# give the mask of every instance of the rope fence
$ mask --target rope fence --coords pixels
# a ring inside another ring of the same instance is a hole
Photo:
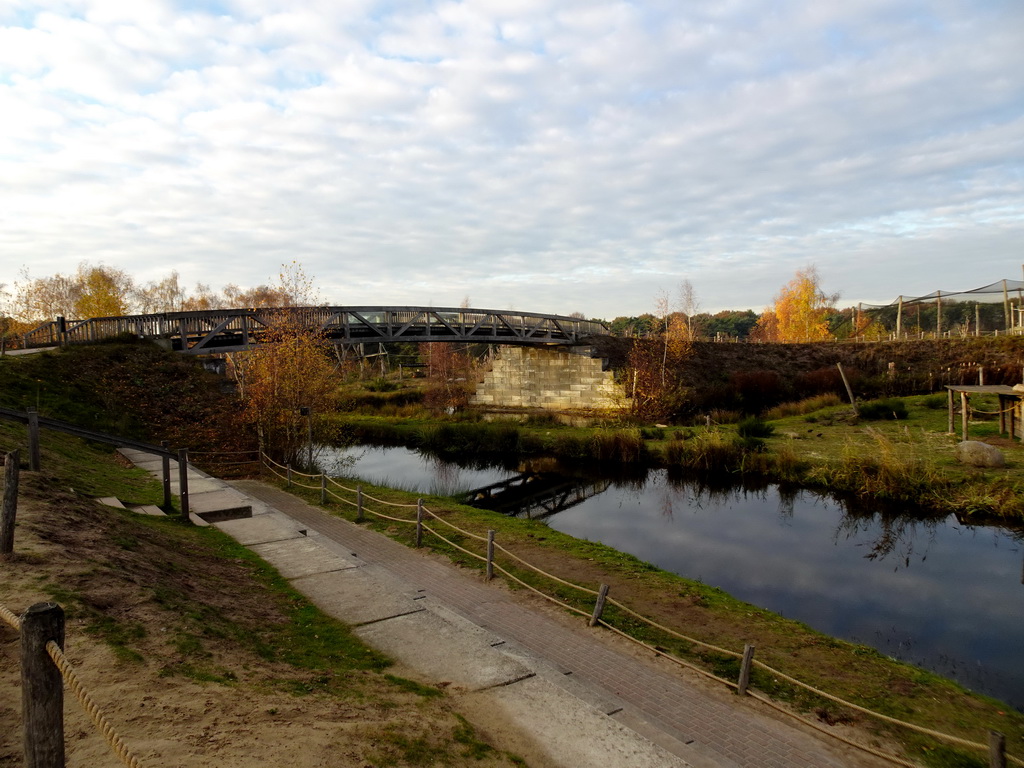
[[[299,472],[262,454],[263,464],[272,474],[290,485],[321,492],[322,502],[329,498],[357,509],[360,521],[365,513],[377,519],[416,526],[417,547],[424,531],[472,559],[486,564],[488,576],[497,571],[509,580],[557,606],[589,619],[592,626],[600,626],[662,658],[729,687],[743,695],[749,695],[783,713],[840,741],[898,765],[915,768],[916,764],[903,758],[848,739],[782,706],[765,695],[746,688],[753,667],[817,696],[888,724],[906,729],[956,746],[974,750],[988,750],[991,756],[996,754],[991,743],[986,745],[885,715],[841,698],[795,678],[753,658],[753,646],[748,646],[744,654],[685,635],[635,611],[619,601],[606,596],[609,588],[605,585],[597,590],[563,579],[533,564],[493,540],[493,531],[484,536],[457,526],[422,505],[392,502],[369,495],[359,486],[351,488],[323,474],[310,474]],[[641,639],[610,623],[602,616],[605,600],[625,615],[671,637],[706,651],[741,660],[740,682],[729,680]],[[538,576],[568,588],[588,598],[597,597],[597,604],[592,614],[531,584],[493,558],[495,552]],[[470,540],[487,543],[487,555],[481,555],[441,534],[436,526],[423,523],[423,517],[436,521]],[[365,503],[370,502],[390,508],[418,510],[417,518],[397,517],[372,508]],[[993,766],[1010,764],[1024,768],[1024,760],[1008,754],[1001,747],[999,757],[990,757]],[[296,476],[304,478],[320,478],[320,485],[314,486],[294,481]],[[334,488],[358,497],[355,503],[335,492]]]
[[[141,768],[142,764],[126,745],[79,679],[74,667],[62,649],[64,634],[64,611],[55,603],[40,603],[33,606],[20,618],[4,605],[0,603],[0,619],[21,634],[22,685],[25,692],[45,694],[25,697],[22,717],[25,734],[26,764],[64,764],[63,698],[61,680],[75,695],[83,709],[117,756],[129,768]],[[52,662],[52,666],[41,663],[43,654]],[[54,673],[59,675],[55,684],[52,678]]]

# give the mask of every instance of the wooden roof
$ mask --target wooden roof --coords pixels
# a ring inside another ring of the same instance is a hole
[[[1013,396],[1019,397],[1024,397],[1024,391],[1016,390],[1011,386],[1007,385],[946,385],[946,388],[955,392],[976,393],[982,393]]]

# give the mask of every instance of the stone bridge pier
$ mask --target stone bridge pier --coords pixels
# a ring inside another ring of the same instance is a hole
[[[544,349],[532,347],[504,346],[499,348],[491,369],[486,374],[469,401],[470,406],[484,408],[589,412],[622,410],[626,404],[625,394],[621,386],[614,382],[613,373],[602,359],[569,352],[564,349]]]

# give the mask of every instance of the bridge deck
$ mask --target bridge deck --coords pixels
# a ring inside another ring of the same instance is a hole
[[[213,310],[95,318],[79,321],[67,321],[61,318],[45,323],[23,336],[26,348],[92,342],[124,334],[169,342],[172,349],[189,354],[203,354],[244,350],[271,339],[273,328],[283,322],[320,331],[327,340],[337,344],[408,341],[419,342],[457,341],[527,345],[582,345],[595,336],[609,335],[608,329],[601,323],[564,316],[533,313],[463,308],[403,307],[362,306],[358,307],[303,307]]]

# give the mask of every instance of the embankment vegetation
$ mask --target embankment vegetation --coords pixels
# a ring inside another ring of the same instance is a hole
[[[830,392],[760,410],[760,418],[733,421],[708,425],[707,420],[664,426],[626,421],[578,426],[562,424],[548,414],[528,416],[517,422],[486,422],[477,414],[442,414],[425,406],[419,387],[387,378],[365,387],[354,383],[340,389],[336,400],[360,409],[332,417],[336,427],[352,437],[375,442],[399,442],[449,453],[485,457],[555,456],[578,462],[606,461],[611,466],[698,468],[710,472],[774,478],[863,496],[921,503],[923,515],[932,497],[935,511],[959,504],[965,514],[1020,515],[1020,448],[1005,444],[1010,466],[1001,471],[965,469],[952,458],[953,440],[946,435],[945,395],[915,395],[878,405],[877,419],[855,418],[851,408]],[[986,728],[998,726],[1019,744],[1024,732],[1024,718],[997,702],[972,695],[949,682],[883,657],[872,650],[826,638],[799,624],[739,602],[719,591],[666,573],[606,547],[565,537],[536,522],[513,520],[455,504],[449,499],[430,499],[430,507],[475,530],[496,529],[504,542],[561,577],[586,584],[610,583],[616,595],[658,621],[731,648],[752,641],[765,650],[765,658],[805,680],[889,714],[909,718],[976,739]],[[166,406],[162,391],[146,378],[146,371],[166,364],[186,366],[179,375],[201,382],[187,385],[219,408],[237,400],[193,363],[144,344],[104,345],[0,361],[0,401],[11,408],[37,404],[50,415],[116,431],[122,426],[149,440],[173,433],[188,441],[188,423],[178,425],[177,434],[155,412]],[[904,742],[926,765],[944,766],[985,764],[935,744],[910,738]],[[971,422],[972,435],[997,442],[995,419],[986,416]],[[768,679],[758,684],[800,707],[819,708]],[[92,495],[103,494],[102,478],[81,468],[74,471],[93,478],[89,486],[69,484]],[[859,717],[822,705],[825,721]],[[374,495],[409,502],[409,494],[373,488]],[[70,366],[66,361],[92,354],[105,362]],[[708,658],[702,662],[726,675],[729,662]],[[115,368],[119,386],[110,388],[103,369]],[[117,492],[143,500],[149,490]],[[671,640],[650,636],[649,641],[669,647]],[[978,399],[978,409],[991,409],[991,404]],[[71,375],[71,371],[94,371],[89,376]],[[370,408],[370,397],[385,397]],[[174,418],[192,418],[187,409]]]
[[[67,610],[67,646],[82,679],[119,734],[145,762],[184,766],[273,764],[304,766],[328,764],[353,768],[369,765],[511,766],[522,762],[493,747],[465,721],[445,691],[390,673],[390,660],[361,642],[346,626],[323,614],[264,561],[216,529],[182,525],[175,517],[156,518],[96,504],[95,497],[115,496],[128,504],[160,504],[163,491],[148,473],[125,467],[108,448],[46,430],[42,431],[42,472],[22,472],[15,554],[0,561],[0,602],[18,614],[37,601],[56,600]],[[86,364],[73,379],[49,378],[29,394],[50,416],[78,419],[105,429],[132,428],[138,436],[152,437],[132,418],[93,409],[101,395],[81,372],[94,370]],[[0,731],[16,735],[20,730],[17,648],[11,629],[0,623]],[[73,703],[68,705],[68,757],[77,764],[108,764],[116,758]],[[11,375],[10,368],[50,373],[91,357],[112,365],[111,350],[94,348],[38,361],[5,358],[0,363],[6,405],[21,406],[20,397],[8,387],[22,377]],[[0,455],[24,445],[24,426],[0,420]],[[121,351],[139,356],[139,374],[152,363],[175,365],[174,360],[132,344]],[[20,738],[0,742],[0,763],[21,764]],[[184,368],[198,390],[208,381],[199,368]]]

